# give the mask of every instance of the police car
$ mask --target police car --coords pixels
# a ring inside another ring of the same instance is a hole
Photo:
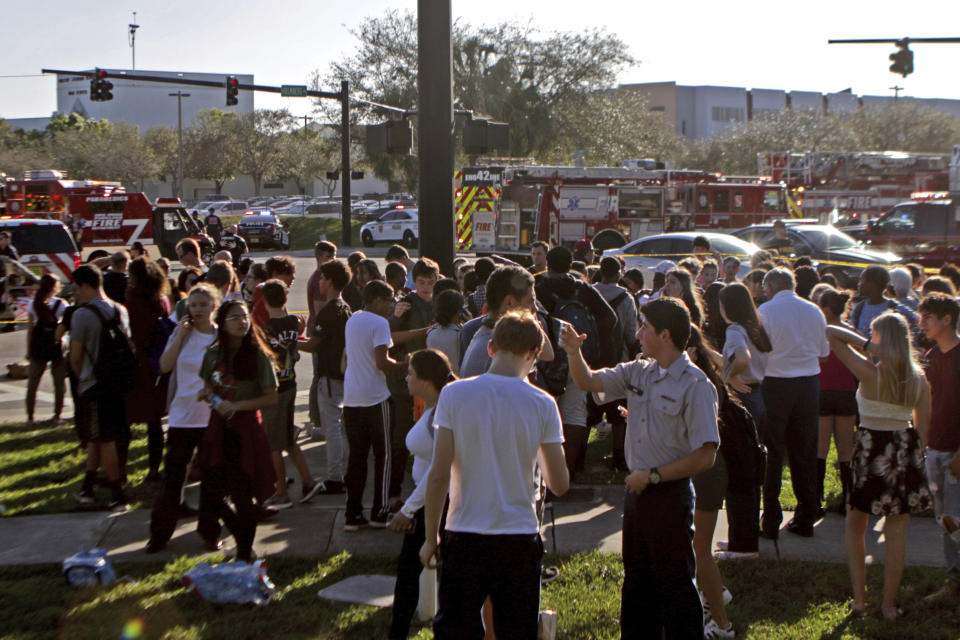
[[[268,247],[288,251],[290,244],[289,232],[283,225],[279,218],[269,209],[253,209],[246,212],[237,225],[237,232],[247,243],[251,247]]]
[[[376,220],[363,225],[361,229],[361,237],[363,244],[367,247],[371,247],[380,242],[399,242],[410,248],[416,248],[419,239],[418,208],[397,207],[383,214]]]

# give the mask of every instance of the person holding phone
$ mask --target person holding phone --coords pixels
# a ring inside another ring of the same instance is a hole
[[[412,474],[415,485],[415,489],[389,521],[390,530],[405,535],[398,562],[392,621],[389,636],[390,640],[407,638],[411,621],[419,598],[419,577],[423,569],[419,555],[420,550],[425,540],[424,501],[426,490],[425,479],[432,460],[434,436],[433,417],[440,392],[447,383],[457,379],[446,355],[437,349],[423,349],[412,354],[406,380],[411,396],[422,399],[426,406],[421,417],[407,433],[405,443],[413,458]]]

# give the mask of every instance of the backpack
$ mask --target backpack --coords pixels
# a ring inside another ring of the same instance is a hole
[[[156,320],[156,321],[151,337],[147,355],[148,363],[151,374],[155,377],[161,375],[160,364],[160,359],[165,349],[169,339],[177,325],[170,318],[162,313]]]
[[[63,358],[62,348],[56,338],[57,321],[56,316],[62,302],[58,299],[51,310],[52,322],[50,320],[42,321],[38,313],[36,323],[33,327],[31,335],[30,354],[33,358],[44,361],[57,361]]]
[[[855,329],[859,331],[859,320],[862,314],[863,308],[866,302],[865,299],[858,302],[851,311],[850,318],[850,324],[852,324]],[[887,299],[888,309],[891,311],[896,310],[898,303],[892,299]]]
[[[569,364],[567,352],[559,346],[560,321],[553,317],[547,316],[545,320],[547,337],[554,352],[554,359],[548,362],[538,361],[537,366],[539,377],[540,386],[554,397],[558,398],[565,392],[569,376]]]
[[[569,323],[580,334],[586,334],[586,339],[580,348],[586,362],[593,368],[597,368],[601,365],[598,361],[600,356],[600,338],[596,321],[594,317],[582,302],[577,297],[567,298],[557,297],[550,317]]]
[[[754,418],[744,405],[730,397],[720,408],[719,417],[719,426],[721,443],[720,450],[727,464],[730,486],[747,489],[757,487],[763,484],[765,472],[767,452],[765,446],[761,443]]]
[[[101,331],[98,351],[93,364],[93,371],[96,383],[93,389],[87,392],[91,395],[101,397],[122,395],[133,389],[137,379],[138,365],[132,342],[120,325],[120,310],[116,308],[114,317],[108,321],[94,303],[82,306],[95,314],[101,324]]]

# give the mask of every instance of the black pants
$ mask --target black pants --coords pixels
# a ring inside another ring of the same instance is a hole
[[[372,516],[378,516],[383,510],[391,477],[390,444],[390,402],[386,400],[376,405],[365,407],[355,407],[343,406],[344,427],[349,445],[348,465],[345,479],[347,490],[346,519],[356,519],[362,516],[364,486],[367,475],[367,458],[372,447],[374,458],[374,498],[371,512]]]
[[[758,552],[759,541],[760,488],[749,484],[745,486],[732,480],[728,485],[726,496],[729,550],[739,552]],[[766,412],[760,384],[751,385],[750,393],[738,395],[741,401],[754,418],[761,437],[766,427]]]
[[[419,600],[419,578],[423,569],[419,554],[425,539],[424,509],[422,508],[415,513],[413,524],[413,529],[405,534],[398,562],[391,626],[389,636],[390,640],[405,640],[409,632],[409,628]]]
[[[200,512],[209,515],[198,522],[198,531],[205,540],[212,541],[218,539],[220,535],[219,521],[222,520],[235,539],[237,548],[237,559],[249,562],[256,530],[258,512],[253,502],[252,479],[244,472],[239,463],[241,447],[234,430],[227,428],[224,435],[224,459],[228,462],[216,468],[205,470],[201,490]],[[224,501],[227,496],[231,499],[233,509]]]
[[[623,521],[622,553],[624,566],[621,611],[621,637],[625,639],[660,639],[664,633],[667,640],[701,640],[703,636],[703,611],[694,582],[696,565],[692,543],[694,495],[689,479],[648,487],[640,496],[626,492]]]
[[[761,436],[767,448],[767,463],[763,493],[763,527],[765,532],[773,534],[778,530],[782,519],[782,510],[779,501],[781,486],[783,461],[786,454],[790,466],[792,486],[797,499],[796,522],[803,527],[812,526],[816,518],[818,502],[816,469],[819,416],[819,376],[808,376],[795,378],[766,377],[761,386],[766,412],[766,423]]]
[[[400,497],[403,480],[409,453],[405,445],[406,436],[414,423],[414,417],[413,397],[407,393],[393,393],[390,399],[391,420],[390,425],[390,470],[388,498]]]
[[[161,423],[159,421],[147,423],[148,447],[148,463],[150,472],[159,470],[163,458],[164,444],[164,435]]]
[[[572,482],[576,472],[583,470],[585,465],[585,458],[590,429],[584,426],[571,425],[563,424],[564,441],[563,445],[570,481]]]
[[[438,609],[433,628],[436,640],[450,639],[483,638],[480,610],[488,594],[492,600],[495,634],[498,640],[524,639],[536,640],[538,627],[541,562],[544,549],[539,534],[515,535],[486,535],[445,531],[443,539],[439,580]]]
[[[203,428],[181,428],[173,427],[168,430],[167,439],[167,450],[164,462],[165,476],[162,489],[156,500],[152,510],[150,528],[151,540],[164,543],[170,539],[176,527],[182,498],[182,491],[188,465],[199,442],[204,433]],[[213,518],[208,514],[201,512],[197,530],[216,530],[219,536],[219,525],[205,521]]]

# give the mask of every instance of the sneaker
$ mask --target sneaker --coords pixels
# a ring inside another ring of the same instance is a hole
[[[343,482],[330,480],[326,480],[319,483],[319,488],[317,492],[318,495],[324,495],[341,494],[345,493],[345,486]]]
[[[714,554],[714,558],[718,560],[729,560],[733,561],[740,560],[750,560],[759,559],[759,552],[747,552],[725,551],[716,551]]]
[[[376,515],[372,514],[368,525],[372,528],[381,529],[386,528],[387,524],[388,514],[386,511],[382,511],[382,512]]]
[[[361,516],[357,517],[349,517],[345,519],[344,530],[346,532],[355,532],[370,525],[370,522]]]
[[[274,494],[263,503],[263,507],[279,510],[291,508],[293,504],[291,500],[287,494]]]
[[[95,497],[94,492],[90,489],[82,489],[76,496],[77,502],[80,504],[91,504],[95,502]]]
[[[703,636],[705,640],[726,639],[730,639],[735,638],[735,634],[732,622],[729,622],[726,628],[722,628],[717,624],[715,620],[710,620],[704,627]]]
[[[303,494],[300,503],[304,503],[308,502],[319,493],[323,486],[323,482],[312,482],[312,483],[303,485],[302,492]]]
[[[238,561],[236,560],[237,553],[237,547],[234,545],[223,549],[223,554],[224,558],[232,562]],[[258,555],[255,549],[251,549],[251,556],[250,561],[252,562],[258,559]]]
[[[121,495],[121,496],[112,500],[107,506],[108,510],[114,513],[122,513],[128,511],[130,508],[126,497]]]
[[[716,550],[721,551],[729,551],[729,541],[723,540],[717,540],[716,543]]]
[[[150,539],[144,550],[145,554],[154,554],[159,552],[165,549],[167,545],[167,542],[162,542],[158,540]]]
[[[702,592],[698,590],[698,595],[699,595],[703,611],[703,621],[705,625],[712,620],[712,615],[710,610],[710,606]],[[733,598],[732,593],[724,586],[722,589],[722,596],[724,607],[729,605]]]

